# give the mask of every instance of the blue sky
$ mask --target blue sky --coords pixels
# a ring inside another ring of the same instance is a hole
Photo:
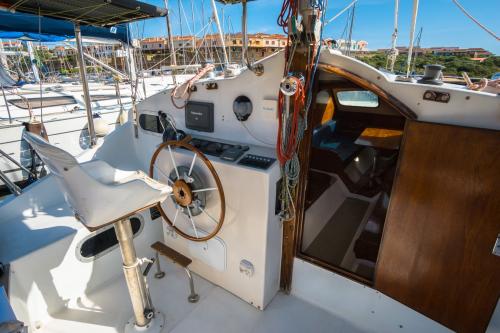
[[[496,54],[500,54],[500,43],[473,23],[455,6],[451,0],[420,0],[417,28],[423,27],[422,47],[439,46],[482,47]],[[353,33],[353,39],[363,39],[368,41],[370,49],[385,48],[390,47],[393,26],[394,0],[358,0],[356,7],[356,17]],[[283,0],[258,0],[249,4],[249,32],[279,33],[282,29],[275,23]],[[496,33],[500,35],[500,0],[458,0],[466,9],[481,22]],[[181,5],[182,29],[184,34],[189,34],[189,29],[193,30],[191,4],[194,3],[195,15],[195,27],[198,32],[202,27],[202,7],[206,23],[211,13],[210,0],[180,0]],[[408,45],[413,0],[400,0],[399,30],[398,45]],[[226,32],[230,21],[232,24],[232,31],[240,31],[241,5],[218,5],[220,19],[224,18]],[[165,19],[155,19],[136,24],[140,35],[145,37],[166,35]],[[340,38],[346,24],[347,17],[346,13],[326,27],[324,37]],[[172,27],[175,34],[180,34],[179,11],[178,0],[169,0],[172,16]],[[327,19],[332,17],[353,0],[329,0]],[[142,0],[152,4],[163,7],[163,0]],[[184,12],[190,25],[188,30]]]

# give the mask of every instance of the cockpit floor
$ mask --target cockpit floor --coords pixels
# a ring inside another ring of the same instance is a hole
[[[199,303],[193,304],[187,302],[188,282],[183,270],[162,260],[162,267],[167,275],[162,279],[158,280],[153,277],[154,271],[151,271],[149,281],[153,305],[166,316],[166,325],[162,332],[203,332],[207,333],[236,332],[240,333],[251,332],[363,332],[348,322],[295,296],[279,293],[263,312],[259,310],[224,290],[195,275],[195,285],[200,297]],[[75,333],[86,332],[100,333],[123,332],[124,323],[133,315],[124,279],[121,278],[80,299],[74,304],[68,304],[67,309],[55,315],[53,319],[35,331],[41,333]]]

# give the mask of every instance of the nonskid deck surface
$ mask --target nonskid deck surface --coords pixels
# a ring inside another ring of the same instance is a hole
[[[185,272],[178,267],[162,261],[162,267],[167,275],[162,279],[158,280],[153,277],[154,271],[150,273],[149,281],[154,307],[166,316],[166,325],[162,332],[182,333],[195,332],[215,333],[286,332],[362,332],[350,323],[296,297],[279,293],[268,306],[265,311],[258,310],[230,293],[195,275],[196,292],[200,295],[200,301],[195,304],[187,303],[188,284]],[[124,279],[121,277],[104,287],[69,304],[65,310],[56,314],[52,320],[32,332],[43,333],[89,333],[99,333],[122,332],[125,322],[133,315]]]

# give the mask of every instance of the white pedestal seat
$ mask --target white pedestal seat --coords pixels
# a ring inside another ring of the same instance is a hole
[[[150,178],[143,171],[124,171],[112,167],[104,161],[96,160],[80,165],[71,154],[49,143],[39,136],[25,131],[24,137],[37,153],[57,180],[68,204],[74,211],[77,218],[91,231],[132,215],[138,211],[163,201],[171,193],[171,189],[168,185],[162,184]]]
[[[141,265],[142,261],[137,258],[133,240],[133,236],[129,217],[139,211],[165,200],[172,190],[169,186],[158,182],[150,178],[142,171],[125,171],[113,168],[104,161],[96,160],[80,165],[74,157],[67,152],[49,143],[41,137],[32,133],[25,132],[23,136],[36,152],[56,179],[67,202],[74,212],[77,219],[92,231],[113,223],[123,259],[123,269],[131,300],[134,317],[124,325],[124,332],[144,332],[153,333],[160,332],[164,325],[164,315],[154,310],[145,279],[142,274]]]

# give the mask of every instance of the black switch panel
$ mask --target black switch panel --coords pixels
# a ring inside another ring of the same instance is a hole
[[[265,170],[269,168],[276,160],[276,159],[268,157],[250,154],[246,154],[238,163],[238,164]]]

